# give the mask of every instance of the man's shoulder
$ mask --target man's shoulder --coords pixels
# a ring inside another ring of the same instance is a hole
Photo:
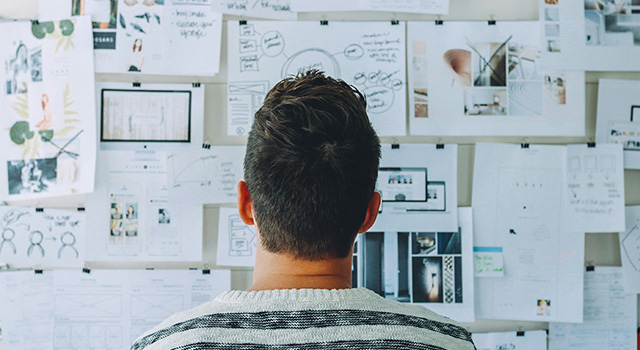
[[[433,312],[422,306],[405,304],[382,298],[367,290],[351,292],[352,298],[317,298],[313,296],[296,294],[296,298],[255,298],[251,300],[217,299],[188,311],[176,314],[142,337],[131,348],[136,350],[169,349],[177,348],[194,349],[199,347],[182,347],[188,344],[206,344],[210,348],[224,348],[221,344],[256,344],[246,349],[281,349],[296,344],[320,349],[343,348],[361,349],[392,348],[415,349],[474,349],[470,334],[456,322]]]

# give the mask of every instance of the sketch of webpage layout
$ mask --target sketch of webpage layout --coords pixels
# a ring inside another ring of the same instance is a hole
[[[169,190],[169,197],[172,202],[181,203],[236,203],[237,183],[243,179],[243,164],[246,146],[212,146],[208,148],[200,148],[196,151],[182,152],[168,152],[167,159],[167,179]]]
[[[104,73],[153,74],[212,76],[218,73],[220,60],[222,14],[213,11],[210,1],[169,0],[155,1],[103,0],[105,1],[40,0],[40,4],[47,2],[44,8],[49,12],[48,17],[52,16],[52,12],[66,16],[90,15],[93,21],[93,30],[96,72]]]
[[[624,151],[624,167],[628,169],[640,169],[640,82],[627,80],[599,79],[597,119],[596,132],[596,141],[599,143],[611,143],[622,144]]]
[[[255,263],[255,259],[258,240],[256,234],[254,225],[249,226],[245,224],[240,217],[237,208],[228,208],[222,207],[219,212],[219,217],[217,247],[217,257],[216,264],[222,266],[242,266],[253,267]]]
[[[414,135],[449,135],[454,136],[487,135],[506,136],[510,135],[533,136],[583,136],[585,131],[584,119],[585,83],[584,72],[556,70],[546,65],[540,49],[540,22],[502,22],[490,26],[485,22],[446,22],[442,25],[437,25],[432,22],[409,22],[408,31],[410,130]]]
[[[523,335],[518,335],[518,332],[502,332],[480,333],[472,333],[472,338],[475,345],[478,350],[508,349],[511,350],[535,350],[546,349],[547,345],[547,332],[544,330],[525,331]]]
[[[356,286],[368,288],[386,298],[402,302],[422,304],[433,311],[461,322],[474,322],[474,291],[473,280],[471,208],[458,208],[458,217],[460,221],[459,229],[452,232],[428,232],[432,229],[428,224],[423,227],[423,232],[375,232],[371,231],[359,236],[354,262],[354,273]]]
[[[292,0],[292,6],[294,11],[299,12],[316,12],[339,11],[376,11],[399,12],[417,13],[440,14],[448,14],[449,8],[449,0],[358,0],[354,1],[326,0],[322,1],[306,0]]]
[[[446,145],[440,150],[433,144],[403,144],[396,147],[386,143],[382,148],[382,153],[376,190],[381,193],[382,201],[376,222],[370,231],[405,231],[409,232],[424,230],[426,226],[431,230],[449,232],[455,232],[458,226],[457,209],[457,144]]]
[[[540,0],[540,18],[545,18],[545,46],[554,66],[567,69],[579,69],[591,71],[636,71],[640,69],[640,62],[627,57],[638,57],[640,53],[640,32],[637,28],[640,24],[640,5],[634,0],[596,1],[592,0],[572,1],[552,1]]]
[[[84,265],[86,225],[85,213],[71,210],[43,209],[20,207],[0,206],[0,229],[2,233],[0,243],[0,260],[10,264],[34,266],[72,267],[80,267]]]
[[[623,289],[623,272],[621,267],[604,267],[596,266],[593,271],[583,272],[584,278],[584,319],[581,324],[571,323],[549,323],[549,350],[566,350],[637,349],[637,294],[625,294]]]
[[[92,192],[94,184],[95,154],[95,103],[92,88],[94,80],[94,70],[91,62],[93,54],[89,18],[85,16],[68,19],[34,23],[26,21],[0,24],[0,31],[4,34],[0,39],[0,60],[5,68],[0,70],[0,79],[3,83],[0,127],[3,131],[0,136],[0,199],[23,200]]]
[[[406,135],[405,33],[405,22],[395,25],[377,22],[332,22],[328,25],[321,25],[317,22],[295,22],[250,21],[244,25],[228,21],[228,135],[246,135],[251,127],[254,114],[261,106],[267,91],[282,79],[310,69],[317,69],[332,77],[341,79],[357,87],[367,97],[367,111],[374,127],[380,135]]]
[[[87,196],[87,220],[93,223],[92,237],[88,241],[87,250],[94,261],[199,261],[202,256],[202,226],[203,214],[201,204],[177,203],[169,199],[169,189],[167,185],[166,154],[162,152],[133,152],[105,151],[99,153],[97,187],[95,192]]]
[[[624,278],[624,290],[626,294],[636,294],[640,293],[640,206],[628,206],[625,211],[626,217],[626,230],[619,232],[619,236],[621,256]]]
[[[92,270],[89,274],[76,270],[54,270],[38,275],[31,271],[3,272],[0,276],[6,282],[1,285],[14,288],[4,290],[0,304],[4,310],[15,310],[15,313],[3,315],[3,327],[5,334],[3,341],[3,349],[58,349],[62,350],[99,348],[112,349],[126,349],[142,334],[173,314],[190,309],[209,301],[222,292],[230,288],[230,272],[226,270],[212,270],[207,276],[200,271],[178,270],[137,271],[133,270]]]
[[[566,221],[572,224],[574,230],[582,232],[619,232],[624,231],[625,214],[624,174],[622,145],[616,144],[597,143],[593,148],[585,144],[567,145],[566,201],[567,211]]]
[[[565,146],[533,146],[525,150],[519,145],[478,143],[476,147],[473,196],[474,234],[474,246],[499,247],[503,248],[504,277],[488,278],[476,278],[475,300],[477,317],[482,318],[534,321],[549,321],[582,322],[582,274],[584,250],[584,232],[576,232],[565,219],[565,172],[567,160]]]
[[[0,273],[0,309],[2,309],[2,318],[0,322],[3,331],[2,348],[6,350],[32,350],[53,349],[53,330],[54,320],[51,308],[53,301],[53,275],[48,270],[41,274],[35,274],[33,270],[24,270],[22,271],[4,271]]]
[[[291,6],[291,0],[211,0],[213,4],[213,10],[221,13],[241,16],[262,18],[286,20],[295,20],[297,17],[297,13],[292,11]]]

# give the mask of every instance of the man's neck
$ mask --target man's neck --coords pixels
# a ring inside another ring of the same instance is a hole
[[[270,253],[258,246],[252,286],[247,291],[254,291],[280,289],[346,289],[351,288],[351,274],[352,254],[342,259],[328,259],[315,261],[297,260],[288,255]]]

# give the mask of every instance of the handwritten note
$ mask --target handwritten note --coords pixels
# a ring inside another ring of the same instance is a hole
[[[474,273],[476,277],[504,277],[504,269],[503,252],[502,247],[473,247],[474,257]]]
[[[190,5],[175,5],[170,7],[169,15],[163,28],[165,35],[166,54],[169,56],[165,63],[169,67],[179,64],[185,69],[201,70],[206,66],[208,71],[217,72],[219,65],[219,53],[221,42],[222,14],[212,11],[210,6],[192,5],[193,1],[189,1]],[[198,48],[198,54],[185,55],[186,52],[193,52],[194,47]]]
[[[567,149],[567,170],[566,181],[567,219],[574,225],[573,230],[587,232],[623,232],[625,227],[624,202],[623,150],[621,144],[598,144],[594,147],[589,147],[585,145],[569,145]]]
[[[242,16],[275,19],[286,19],[293,20],[297,17],[296,13],[291,10],[291,0],[213,0],[213,10],[223,13]]]

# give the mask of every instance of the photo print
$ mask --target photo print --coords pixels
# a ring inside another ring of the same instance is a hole
[[[551,316],[551,301],[549,300],[537,300],[537,310],[536,314],[539,316]]]
[[[551,103],[545,98],[545,77],[554,66],[548,64],[549,54],[542,54],[548,50],[557,50],[564,30],[557,21],[501,21],[492,26],[482,22],[448,22],[444,25],[424,22],[410,22],[408,26],[408,36],[409,72],[410,105],[415,110],[410,121],[411,135],[488,136],[518,135],[527,136],[575,136],[584,134],[584,72],[572,71],[564,73],[570,83],[562,86],[566,91],[566,105]],[[562,9],[550,4],[548,15],[557,17]],[[429,101],[424,103],[418,91],[429,91]],[[423,44],[430,48],[425,52],[419,51]],[[541,9],[540,16],[545,16]],[[419,112],[426,107],[426,112]]]
[[[40,193],[48,191],[50,187],[55,186],[57,179],[57,158],[48,158],[44,159],[16,160],[7,162],[8,176],[8,193],[12,195],[23,194],[29,194]]]
[[[357,281],[363,286],[386,298],[402,302],[419,303],[462,304],[463,300],[462,250],[460,236],[460,232],[367,232],[359,240],[362,250],[354,255],[354,276],[358,277]],[[357,267],[362,267],[362,276],[358,276]]]
[[[566,105],[567,96],[566,87],[567,83],[566,79],[566,75],[562,72],[547,71],[544,77],[544,92],[545,102],[552,104],[562,105]]]
[[[134,184],[115,184],[108,187],[110,202],[110,219],[109,223],[110,229],[110,234],[107,243],[107,251],[112,255],[129,255],[138,254],[140,247],[140,243],[138,235],[139,227],[139,214],[138,212],[141,189],[140,185]]]
[[[171,217],[168,209],[163,208],[159,208],[158,211],[158,224],[164,225],[172,223],[171,222]]]
[[[5,89],[7,95],[27,93],[28,84],[31,80],[32,74],[29,68],[30,66],[30,62],[29,49],[25,43],[18,41],[14,51],[10,51],[10,55],[5,58],[5,74],[6,78]]]
[[[636,0],[584,0],[585,34],[586,45],[623,46],[640,46],[640,1]]]

